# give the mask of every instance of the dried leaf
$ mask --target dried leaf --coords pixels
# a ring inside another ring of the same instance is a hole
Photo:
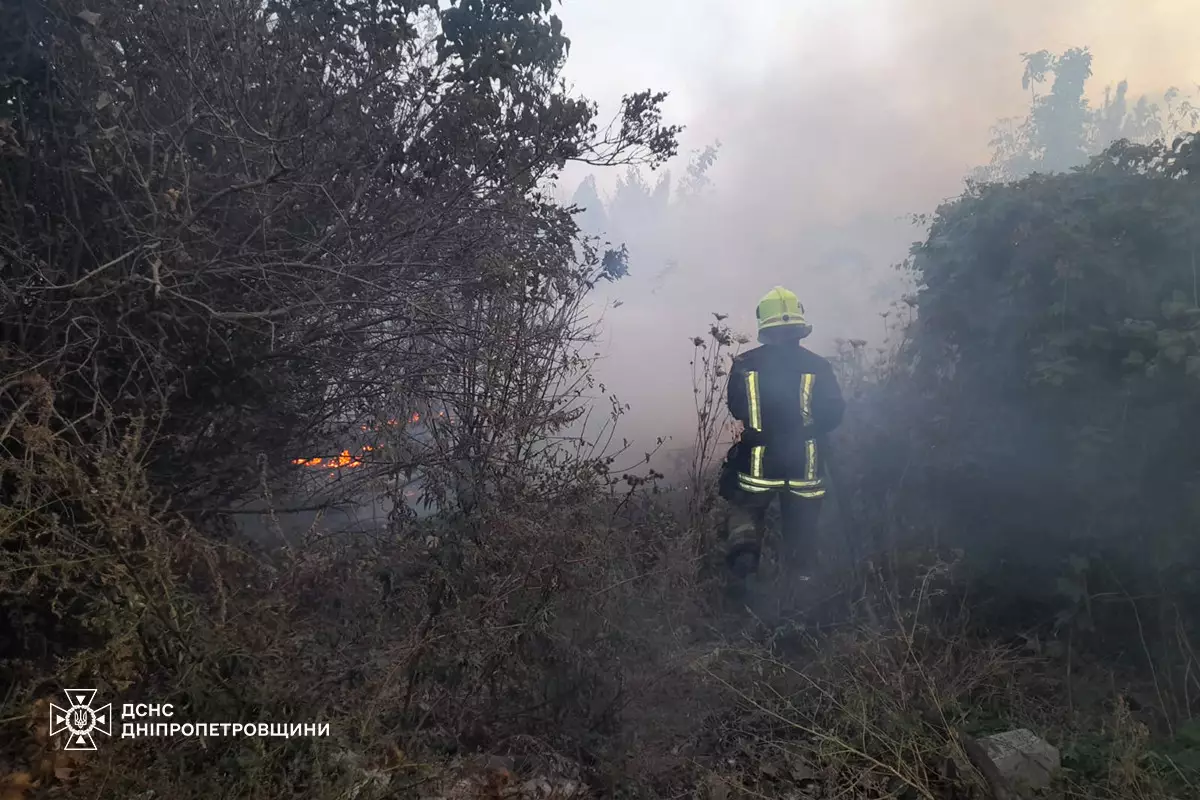
[[[22,771],[9,774],[0,780],[0,800],[25,800],[26,793],[36,785],[31,775],[27,772]]]

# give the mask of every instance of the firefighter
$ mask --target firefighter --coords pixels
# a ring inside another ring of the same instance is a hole
[[[730,449],[722,469],[720,495],[728,502],[726,563],[734,592],[744,588],[744,581],[758,569],[768,506],[778,496],[782,523],[780,555],[784,566],[797,580],[807,580],[814,563],[816,527],[821,503],[826,491],[822,455],[827,447],[826,436],[840,424],[846,407],[830,362],[799,344],[813,330],[796,295],[783,287],[775,287],[759,301],[756,312],[759,346],[734,358],[727,390],[727,402],[732,416],[744,425],[740,440]]]

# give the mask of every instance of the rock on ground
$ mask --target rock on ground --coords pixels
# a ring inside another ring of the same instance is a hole
[[[1014,788],[1039,789],[1048,786],[1061,763],[1058,750],[1026,728],[1009,731],[982,738],[978,741],[1000,773]]]

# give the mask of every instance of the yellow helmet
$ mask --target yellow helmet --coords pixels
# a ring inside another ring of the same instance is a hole
[[[760,338],[764,330],[776,328],[790,327],[795,328],[801,339],[812,333],[812,327],[805,318],[804,309],[796,294],[785,288],[777,286],[760,299],[756,309],[757,325]]]

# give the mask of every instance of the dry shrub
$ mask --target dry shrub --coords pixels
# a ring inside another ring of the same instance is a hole
[[[636,479],[607,495],[579,490],[558,501],[465,516],[403,521],[371,535],[311,535],[278,553],[255,553],[205,536],[155,498],[140,467],[149,441],[145,425],[111,416],[82,443],[72,425],[55,413],[51,386],[34,379],[13,387],[20,413],[4,421],[1,595],[6,607],[4,676],[12,687],[0,712],[7,787],[52,786],[67,796],[384,798],[412,796],[477,797],[676,796],[705,781],[712,796],[767,795],[819,789],[845,797],[986,797],[987,783],[969,754],[970,736],[1026,725],[1058,742],[1071,741],[1057,663],[979,634],[967,612],[972,603],[954,563],[917,571],[923,560],[907,552],[863,583],[823,576],[808,594],[844,587],[831,598],[807,603],[800,622],[766,625],[744,616],[726,620],[702,607],[711,594],[695,551],[697,529],[716,526],[717,509],[692,526]],[[97,687],[104,702],[171,702],[178,722],[329,722],[329,738],[164,738],[151,742],[114,738],[83,759],[58,751],[46,733],[46,705],[67,685]],[[1140,720],[1117,713],[1099,733],[1102,769],[1068,771],[1060,789],[1069,797],[1180,798],[1175,761],[1159,759]]]
[[[1056,739],[1063,686],[1050,678],[1051,662],[971,632],[961,584],[953,564],[915,573],[911,566],[807,609],[802,623],[764,626],[745,616],[725,623],[699,607],[711,591],[700,578],[693,531],[650,493],[638,492],[466,517],[410,521],[372,535],[324,535],[319,531],[277,554],[253,553],[206,538],[154,499],[138,466],[146,449],[144,427],[116,418],[84,448],[54,411],[48,385],[30,382],[20,416],[5,422],[11,444],[0,465],[5,483],[3,597],[7,610],[5,676],[12,687],[1,713],[7,786],[53,786],[65,796],[313,798],[675,796],[705,783],[712,797],[826,790],[847,797],[973,797],[988,791],[964,747],[971,736],[1025,724]],[[171,702],[178,722],[329,722],[329,738],[163,738],[151,742],[114,738],[83,758],[56,750],[46,731],[46,706],[65,685],[96,686],[104,702]],[[1169,798],[1169,761],[1152,768],[1147,730],[1119,713],[1101,733],[1104,769],[1066,774],[1063,796]]]
[[[270,657],[283,629],[291,598],[275,591],[279,571],[239,550],[201,537],[149,490],[143,465],[149,438],[141,421],[108,417],[104,426],[91,422],[86,436],[55,412],[53,391],[44,381],[33,379],[6,388],[24,395],[16,415],[4,421],[6,450],[0,455],[0,474],[5,490],[0,512],[3,553],[0,592],[6,612],[3,673],[9,688],[0,717],[5,720],[3,757],[14,774],[30,774],[40,783],[82,783],[81,791],[96,794],[98,777],[108,772],[100,791],[131,791],[167,778],[200,794],[219,790],[211,766],[246,748],[293,753],[309,744],[301,741],[264,748],[226,741],[178,745],[164,740],[157,749],[114,737],[97,755],[65,766],[46,730],[46,701],[61,702],[62,687],[95,687],[101,702],[174,702],[185,721],[247,721],[294,715],[300,720],[316,709],[285,695],[293,686],[287,674],[270,674]],[[276,776],[261,786],[264,793],[306,771],[282,762]],[[226,771],[225,791],[242,792],[245,772],[232,779]]]
[[[880,586],[873,605],[884,610],[875,624],[850,620],[823,630],[797,625],[774,630],[767,642],[735,645],[718,654],[705,670],[738,698],[739,711],[724,720],[713,748],[732,754],[718,781],[750,795],[774,796],[786,791],[837,793],[843,797],[969,797],[984,786],[963,747],[961,734],[981,709],[1014,706],[1013,679],[1026,660],[1012,648],[971,639],[938,620],[942,612],[935,601],[950,570],[944,567],[927,572],[908,595],[896,595]]]
[[[837,576],[823,576],[798,595],[804,611],[778,623],[746,618],[720,647],[708,646],[696,654],[692,669],[725,689],[727,701],[712,704],[708,722],[682,745],[696,771],[704,774],[708,797],[978,798],[999,799],[1017,796],[987,760],[978,738],[1016,728],[1030,728],[1061,749],[1063,766],[1047,796],[1065,798],[1173,800],[1194,795],[1198,774],[1192,765],[1198,751],[1193,741],[1181,734],[1169,749],[1122,695],[1131,689],[1106,668],[1086,677],[1065,658],[1016,640],[998,639],[979,629],[970,616],[974,601],[961,564],[907,553],[903,566],[885,575],[869,566],[866,587],[829,592]]]
[[[0,591],[7,614],[4,627],[5,677],[19,685],[34,681],[49,667],[63,681],[94,679],[101,690],[120,691],[136,683],[143,672],[187,658],[192,646],[186,623],[198,613],[196,587],[219,587],[216,572],[224,559],[221,549],[202,542],[178,520],[167,515],[147,485],[141,463],[146,444],[145,427],[138,419],[119,426],[110,422],[82,444],[75,428],[55,413],[51,388],[41,379],[31,379],[16,387],[25,397],[14,416],[5,421],[5,449],[0,455],[0,479],[4,488],[4,503],[0,508],[0,530],[5,568],[0,573]],[[212,592],[215,608],[227,605],[222,591]]]
[[[619,526],[597,501],[412,523],[374,535],[326,536],[315,530],[304,542],[276,554],[256,554],[203,536],[153,496],[141,467],[148,439],[140,422],[114,419],[84,447],[54,410],[49,386],[32,382],[21,416],[6,422],[9,446],[0,463],[6,489],[2,531],[5,561],[0,587],[7,611],[5,676],[13,687],[2,710],[7,768],[49,783],[124,797],[151,790],[170,797],[389,796],[460,782],[472,752],[501,753],[516,759],[512,784],[544,796],[551,776],[613,781],[608,765],[622,762],[628,720],[674,669],[669,652],[686,633],[695,572],[688,539],[641,500],[628,503]],[[66,777],[44,758],[54,748],[43,730],[45,706],[65,686],[97,687],[102,702],[173,702],[176,722],[330,722],[329,739],[158,739],[153,744],[114,737]]]

